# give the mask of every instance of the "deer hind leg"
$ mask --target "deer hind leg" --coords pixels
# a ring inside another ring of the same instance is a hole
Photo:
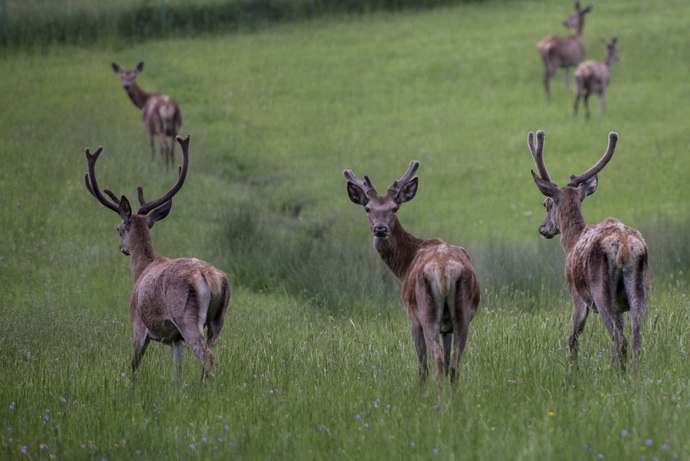
[[[588,119],[590,118],[590,112],[588,102],[590,95],[590,93],[585,93],[584,97],[583,104],[585,108],[585,118]]]
[[[602,288],[591,294],[598,309],[601,318],[606,328],[613,340],[614,358],[621,371],[625,371],[625,363],[627,352],[627,341],[624,335],[623,330],[624,317],[622,313],[617,312],[617,307],[615,301],[615,295],[605,292],[607,288]]]
[[[606,107],[605,96],[604,92],[600,92],[599,95],[599,115],[603,114],[603,112],[605,112]]]
[[[178,328],[185,341],[192,352],[202,365],[202,378],[208,378],[212,379],[215,377],[213,357],[212,352],[208,345],[204,339],[202,328],[194,320],[178,323]]]
[[[631,332],[631,338],[633,353],[633,360],[635,364],[639,363],[641,353],[642,335],[642,331],[644,319],[646,313],[647,293],[643,283],[632,276],[624,279],[625,288],[630,308]]]
[[[184,341],[180,339],[180,340],[175,341],[171,344],[173,364],[173,370],[175,382],[179,384],[179,381],[181,376],[183,359],[184,351]]]

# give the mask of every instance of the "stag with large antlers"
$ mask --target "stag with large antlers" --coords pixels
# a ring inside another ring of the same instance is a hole
[[[124,70],[117,64],[113,62],[112,67],[114,71],[120,75],[123,88],[135,106],[141,110],[142,120],[146,129],[150,144],[152,158],[155,157],[154,135],[158,136],[161,154],[164,159],[167,168],[174,163],[175,138],[179,132],[182,121],[181,112],[177,101],[171,97],[158,93],[149,93],[140,88],[136,81],[137,74],[143,71],[144,63],[140,62],[134,70]],[[171,145],[168,144],[167,136],[171,137]]]
[[[613,339],[615,357],[621,370],[625,370],[627,351],[627,341],[624,335],[624,312],[630,312],[633,359],[635,365],[639,363],[642,339],[642,328],[646,309],[648,289],[648,256],[646,243],[639,232],[623,224],[615,218],[608,218],[599,224],[586,224],[582,214],[581,202],[596,191],[598,183],[597,175],[611,159],[614,153],[618,137],[617,133],[611,131],[606,152],[597,163],[583,174],[571,176],[567,187],[558,187],[551,179],[543,159],[544,132],[539,130],[536,145],[532,131],[528,136],[528,145],[539,174],[531,173],[538,188],[546,198],[544,204],[547,215],[538,230],[547,240],[561,233],[561,243],[566,256],[565,271],[566,283],[574,304],[569,342],[572,362],[577,363],[579,337],[584,328],[590,310],[599,313],[606,328]]]
[[[467,341],[470,323],[478,307],[480,296],[479,283],[465,248],[450,245],[439,239],[419,239],[404,230],[396,214],[401,205],[413,199],[418,191],[418,177],[413,177],[420,164],[414,160],[405,175],[390,186],[385,195],[379,195],[367,175],[362,182],[349,170],[344,170],[349,198],[353,203],[364,206],[374,238],[374,246],[385,264],[402,283],[402,300],[410,320],[412,336],[418,356],[418,375],[424,380],[427,376],[427,349],[433,357],[435,377],[439,383],[442,376],[449,374],[452,382],[458,373],[459,360]]]
[[[575,10],[566,20],[563,24],[566,28],[576,28],[576,33],[568,36],[552,35],[546,37],[537,44],[537,47],[543,62],[544,68],[544,85],[548,101],[551,101],[551,95],[549,82],[559,68],[564,68],[564,82],[567,87],[568,77],[568,69],[577,66],[584,58],[586,49],[583,37],[584,21],[585,15],[593,9],[593,4],[581,9],[580,2],[575,2]]]
[[[120,248],[123,254],[132,256],[131,268],[133,285],[130,301],[130,313],[134,331],[132,366],[133,378],[139,366],[141,359],[150,341],[159,341],[171,346],[176,379],[180,376],[185,341],[202,365],[202,377],[214,378],[214,363],[211,349],[222,328],[231,292],[226,274],[207,263],[193,258],[170,259],[155,255],[150,232],[153,225],[167,216],[171,209],[173,196],[181,189],[187,174],[189,159],[189,135],[184,140],[178,136],[177,140],[182,148],[183,162],[180,166],[177,182],[167,193],[152,201],[145,201],[142,187],[138,188],[139,211],[133,215],[130,203],[125,196],[119,197],[106,188],[103,192],[111,199],[106,198],[100,190],[95,176],[95,164],[104,148],[98,147],[92,155],[87,147],[85,151],[88,165],[85,181],[87,189],[100,203],[120,216],[121,222],[117,228],[121,238]],[[208,330],[204,340],[204,328]]]

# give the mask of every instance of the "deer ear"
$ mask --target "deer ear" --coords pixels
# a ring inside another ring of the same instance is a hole
[[[119,212],[121,219],[123,223],[127,223],[130,219],[132,215],[131,207],[128,199],[123,195],[120,200],[119,207]]]
[[[349,181],[347,183],[347,192],[350,199],[353,203],[364,206],[370,201],[368,197],[362,188],[353,183]]]
[[[546,197],[550,197],[555,200],[559,198],[560,192],[560,188],[555,184],[553,182],[544,180],[531,170],[532,177],[541,193]]]
[[[142,72],[144,67],[144,62],[142,61],[143,62],[139,62],[136,67],[137,72]]]
[[[598,181],[597,174],[585,182],[581,184],[578,188],[581,202],[587,197],[595,193],[597,189],[598,185]]]
[[[414,177],[403,186],[400,189],[398,193],[395,198],[396,203],[401,204],[407,202],[411,200],[416,196],[418,189],[418,177]]]
[[[120,73],[121,69],[119,65],[114,62],[111,63],[114,72],[119,73]]]
[[[167,201],[163,204],[151,211],[147,216],[147,223],[149,228],[152,228],[155,223],[167,217],[172,207],[172,199]]]

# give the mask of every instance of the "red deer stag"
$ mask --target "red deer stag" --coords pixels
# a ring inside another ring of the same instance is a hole
[[[572,363],[577,364],[579,334],[583,331],[590,310],[599,313],[606,328],[613,339],[616,361],[624,372],[627,353],[627,341],[624,335],[624,312],[629,311],[631,320],[633,360],[638,365],[642,340],[642,329],[646,308],[648,289],[648,257],[646,243],[639,232],[622,224],[619,220],[610,217],[598,224],[586,224],[582,214],[581,202],[596,191],[598,183],[597,175],[613,157],[618,137],[617,133],[611,131],[606,152],[596,164],[584,173],[570,176],[570,181],[566,187],[559,187],[551,180],[543,159],[544,132],[539,130],[535,146],[533,132],[528,134],[528,145],[539,174],[532,173],[535,183],[543,195],[547,197],[544,202],[547,215],[538,230],[547,240],[561,233],[561,244],[566,255],[565,270],[566,283],[574,304],[569,342]]]
[[[537,47],[543,62],[544,68],[544,84],[548,101],[551,101],[551,95],[549,82],[559,68],[564,68],[564,80],[566,87],[568,80],[568,68],[577,66],[584,58],[586,50],[582,34],[584,26],[584,16],[594,8],[592,4],[582,9],[579,2],[575,2],[575,10],[566,20],[563,24],[567,28],[575,28],[577,32],[573,35],[565,36],[551,35],[538,42]]]
[[[180,376],[185,341],[202,365],[202,377],[214,378],[214,363],[211,349],[222,328],[231,292],[231,288],[225,274],[208,263],[192,258],[170,259],[155,255],[150,232],[153,225],[167,216],[172,206],[172,198],[182,187],[187,173],[189,160],[189,135],[184,140],[178,135],[177,139],[182,149],[183,159],[176,184],[166,193],[153,201],[145,202],[142,187],[138,188],[139,211],[133,215],[130,203],[125,196],[119,198],[109,190],[103,190],[111,199],[105,198],[99,188],[95,174],[95,164],[103,149],[99,146],[93,154],[85,150],[88,166],[85,182],[88,190],[103,206],[119,214],[121,221],[117,228],[122,240],[120,247],[123,254],[132,256],[131,271],[134,284],[130,301],[130,313],[134,328],[132,371],[134,377],[150,339],[171,345],[176,379]],[[205,341],[203,327],[207,327],[207,338]]]
[[[463,248],[447,244],[439,239],[419,239],[404,230],[396,215],[400,206],[414,198],[418,188],[418,178],[413,176],[421,163],[412,161],[406,174],[390,186],[385,195],[379,195],[367,175],[362,182],[349,170],[342,171],[347,180],[347,191],[351,202],[364,206],[374,238],[374,246],[385,263],[402,284],[402,299],[411,324],[411,331],[418,357],[418,373],[421,379],[427,378],[427,349],[431,353],[434,363],[434,372],[438,383],[445,373],[453,382],[458,371],[459,360],[467,340],[470,323],[477,309],[480,298],[479,284],[468,254]],[[442,339],[443,347],[439,341],[439,335]]]
[[[180,108],[176,100],[160,93],[147,93],[139,87],[136,81],[137,74],[143,71],[144,63],[140,62],[134,70],[124,70],[117,64],[113,62],[112,67],[114,71],[120,75],[123,88],[132,101],[142,112],[142,120],[146,128],[150,143],[152,157],[155,157],[154,135],[158,135],[161,153],[167,167],[172,166],[174,159],[175,139],[181,127],[182,119]],[[171,145],[168,144],[167,136],[171,137]]]
[[[585,116],[589,119],[590,113],[588,103],[589,96],[596,93],[600,98],[599,114],[603,113],[606,106],[604,93],[609,84],[609,80],[610,70],[613,62],[619,59],[617,43],[617,38],[613,37],[612,42],[608,43],[604,38],[601,39],[606,51],[606,56],[604,61],[598,61],[590,60],[580,63],[575,71],[575,93],[574,114],[577,115],[579,102],[584,97]]]

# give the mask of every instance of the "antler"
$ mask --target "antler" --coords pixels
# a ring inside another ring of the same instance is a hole
[[[601,171],[611,159],[614,153],[618,138],[618,134],[615,132],[610,132],[607,150],[598,162],[588,170],[582,174],[578,175],[571,175],[568,186],[572,187],[576,187],[590,179]]]
[[[396,195],[405,184],[410,181],[416,172],[420,165],[420,162],[415,160],[411,162],[406,173],[399,179],[393,182],[393,183],[388,189],[388,193],[392,195]]]
[[[364,175],[364,181],[358,179],[354,174],[351,169],[343,170],[343,174],[347,180],[358,186],[364,190],[364,191],[369,197],[378,195],[376,190],[373,185],[368,175]]]
[[[138,186],[138,197],[140,204],[138,214],[146,214],[171,199],[181,188],[184,183],[188,169],[189,159],[189,148],[190,136],[188,135],[183,139],[180,135],[175,138],[182,148],[183,162],[179,167],[178,179],[175,184],[167,193],[160,197],[149,202],[144,202],[143,188]]]
[[[103,146],[99,146],[94,152],[93,154],[90,154],[89,148],[84,149],[87,160],[88,170],[85,176],[85,184],[90,193],[102,204],[106,207],[118,213],[119,213],[119,206],[120,200],[110,191],[106,189],[104,191],[113,201],[108,201],[101,193],[98,186],[95,174],[95,164],[99,156],[103,150]]]
[[[534,141],[534,133],[530,131],[528,134],[528,146],[536,166],[542,179],[553,183],[543,160],[543,151],[545,134],[543,130],[538,130],[536,135],[537,137],[537,142],[535,146]]]

